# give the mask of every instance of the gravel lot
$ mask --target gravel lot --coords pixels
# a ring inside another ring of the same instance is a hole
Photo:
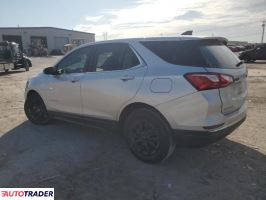
[[[224,199],[245,200],[266,200],[266,194],[266,66],[266,62],[259,62],[247,65],[249,70],[249,78],[248,117],[244,124],[225,139],[217,143],[204,148],[195,149],[177,148],[173,156],[165,162],[155,165],[145,164],[135,159],[126,146],[121,135],[116,130],[95,129],[62,122],[58,122],[45,126],[36,126],[27,121],[23,109],[24,98],[23,94],[26,80],[39,72],[45,67],[51,66],[60,57],[48,57],[46,58],[33,58],[33,66],[29,72],[19,71],[13,71],[7,74],[0,73],[0,187],[55,187],[56,199],[88,199],[157,200],[197,200],[201,199],[208,200]]]

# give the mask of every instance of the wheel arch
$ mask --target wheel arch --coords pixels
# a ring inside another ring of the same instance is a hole
[[[36,91],[37,90],[31,89],[26,93],[26,94],[25,98],[26,96],[25,100],[27,100],[27,99],[30,95],[34,95],[35,94],[41,97],[44,102],[44,99],[41,94]]]
[[[30,59],[26,58],[27,63],[28,61],[29,67],[32,67],[32,63]]]
[[[42,96],[35,90],[32,89],[28,91],[26,97],[30,96],[31,95],[36,94],[40,96]]]
[[[118,120],[120,125],[124,125],[123,124],[126,118],[130,113],[136,109],[145,108],[149,109],[155,112],[161,116],[163,120],[167,123],[169,127],[171,127],[168,121],[164,115],[157,109],[154,107],[148,104],[140,102],[136,102],[129,104],[123,108],[121,112],[120,113]]]

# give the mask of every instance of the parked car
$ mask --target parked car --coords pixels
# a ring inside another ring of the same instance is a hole
[[[0,42],[0,71],[4,71],[7,72],[12,69],[12,70],[16,70],[22,68],[23,68],[27,71],[29,71],[29,68],[32,67],[32,64],[30,59],[24,54],[19,50],[19,46],[17,43],[4,41],[5,42]]]
[[[229,44],[228,48],[233,52],[238,52],[240,50],[235,46],[230,46]]]
[[[55,119],[63,119],[69,121],[98,124],[116,124],[120,126],[130,149],[136,157],[146,162],[153,163],[166,159],[174,150],[176,142],[183,142],[195,145],[205,145],[216,141],[228,135],[246,119],[246,109],[247,85],[246,81],[247,71],[245,66],[225,45],[226,39],[218,38],[184,37],[173,38],[160,38],[130,39],[107,41],[83,45],[65,55],[61,60],[52,67],[48,67],[40,74],[27,82],[25,93],[25,112],[29,120],[35,124],[41,125],[46,124]]]
[[[245,61],[246,62],[253,62],[257,60],[266,60],[266,44],[265,44],[257,46],[253,49],[244,51],[240,53],[239,57],[240,59]]]
[[[64,54],[61,49],[53,49],[50,53],[50,55],[64,55]]]

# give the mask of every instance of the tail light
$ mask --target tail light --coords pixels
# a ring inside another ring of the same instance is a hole
[[[185,78],[199,91],[212,89],[216,89],[226,87],[232,83],[233,83],[234,80],[232,76],[230,75],[223,74],[217,73],[189,73],[184,75]]]

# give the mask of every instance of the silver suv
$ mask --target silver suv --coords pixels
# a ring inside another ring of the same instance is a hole
[[[176,142],[198,145],[203,145],[211,143],[228,135],[245,120],[246,114],[247,80],[246,82],[247,72],[245,65],[225,46],[226,38],[178,37],[174,38],[160,38],[126,39],[100,42],[84,45],[70,52],[52,67],[47,68],[40,74],[27,82],[25,94],[25,112],[29,120],[35,124],[46,124],[55,118],[69,121],[86,123],[90,122],[93,125],[117,123],[122,129],[126,140],[131,150],[136,157],[146,162],[154,163],[164,160],[173,152]]]

